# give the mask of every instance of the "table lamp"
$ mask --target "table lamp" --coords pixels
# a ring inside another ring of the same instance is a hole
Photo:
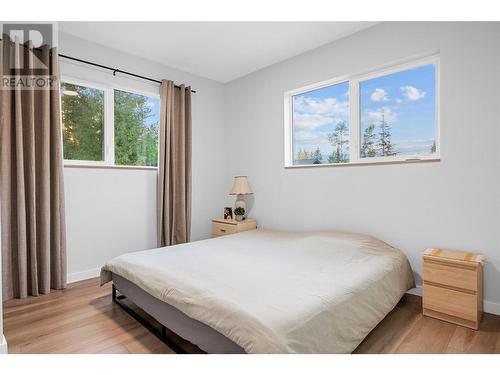
[[[244,200],[244,195],[253,194],[247,178],[247,176],[235,176],[233,186],[231,190],[230,195],[238,195],[235,204],[235,208],[240,207],[244,208],[246,214],[246,204]]]

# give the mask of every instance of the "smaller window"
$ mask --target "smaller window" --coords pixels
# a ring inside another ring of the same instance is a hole
[[[69,160],[98,161],[104,161],[104,91],[99,89],[85,86],[62,82],[61,87],[62,126],[63,128],[63,151],[64,159]]]
[[[151,97],[114,89],[114,136],[115,164],[119,165],[138,166],[158,166],[158,147],[160,112],[160,102],[158,98]]]
[[[439,55],[424,58],[366,74],[355,75],[327,81],[285,93],[285,167],[293,166],[326,164],[335,165],[385,162],[399,162],[419,160],[439,160],[440,155],[439,142]]]

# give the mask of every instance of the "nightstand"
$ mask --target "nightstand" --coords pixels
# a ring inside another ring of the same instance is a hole
[[[237,233],[239,232],[256,229],[256,220],[254,219],[248,218],[244,220],[239,222],[234,220],[230,220],[220,219],[212,219],[212,238],[217,237],[229,234]]]
[[[431,317],[436,318],[474,329],[478,329],[483,310],[483,270],[484,256],[479,254],[439,249],[427,249],[423,256],[423,314]]]

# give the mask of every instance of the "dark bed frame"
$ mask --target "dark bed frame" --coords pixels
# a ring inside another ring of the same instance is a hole
[[[185,341],[184,339],[169,329],[159,322],[158,321],[158,325],[162,328],[159,329],[156,327],[149,321],[145,319],[139,314],[123,302],[127,297],[117,290],[113,284],[112,289],[112,301],[122,308],[126,312],[137,321],[146,328],[171,349],[178,354],[190,354],[179,346],[175,341]],[[151,319],[155,319],[152,316]]]

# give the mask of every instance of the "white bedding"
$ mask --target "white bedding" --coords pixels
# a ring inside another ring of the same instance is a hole
[[[326,231],[296,233],[261,230],[254,230],[207,240],[122,255],[106,263],[101,272],[101,280],[103,284],[111,280],[111,272],[126,278],[153,296],[177,308],[190,317],[202,322],[218,331],[239,345],[248,353],[351,353],[366,336],[394,307],[406,291],[414,286],[413,275],[408,260],[402,252],[373,237],[348,232]]]

